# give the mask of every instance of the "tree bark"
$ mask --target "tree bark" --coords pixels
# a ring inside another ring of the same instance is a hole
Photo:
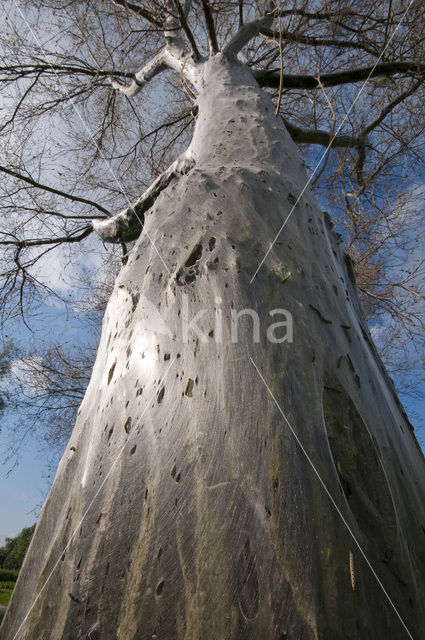
[[[164,189],[145,218],[144,230],[119,276],[105,315],[97,361],[78,419],[41,516],[1,631],[0,639],[48,640],[104,639],[131,640],[279,640],[420,638],[424,628],[425,574],[424,459],[408,421],[374,347],[361,312],[351,263],[344,254],[342,242],[310,191],[306,191],[252,283],[251,278],[307,180],[296,147],[248,69],[229,56],[218,54],[206,63],[193,142],[194,168]],[[274,321],[268,311],[284,308],[293,313],[294,341],[275,344],[266,339],[266,330]],[[260,343],[254,343],[251,318],[239,319],[239,341],[231,341],[230,314],[248,308],[256,310],[260,318]],[[198,322],[209,342],[191,332],[187,344],[181,340],[181,322],[187,300],[191,318],[202,309],[208,310]],[[171,332],[145,324],[152,303]],[[216,323],[222,310],[222,342]],[[366,562],[352,534],[370,563]]]

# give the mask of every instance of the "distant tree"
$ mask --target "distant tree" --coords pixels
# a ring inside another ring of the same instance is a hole
[[[4,569],[12,569],[19,570],[21,567],[33,534],[35,529],[35,525],[31,526],[32,527],[23,528],[17,536],[13,538],[7,537],[4,546],[0,548],[0,567]]]

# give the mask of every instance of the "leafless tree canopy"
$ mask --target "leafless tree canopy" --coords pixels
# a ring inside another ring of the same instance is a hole
[[[25,313],[25,307],[49,285],[43,276],[43,262],[59,250],[75,265],[101,244],[92,235],[93,227],[109,230],[98,234],[123,246],[139,234],[144,211],[150,207],[158,191],[182,167],[171,163],[187,148],[196,116],[196,70],[205,58],[221,51],[238,56],[250,67],[259,84],[274,97],[277,118],[281,118],[302,153],[320,202],[328,209],[343,234],[357,267],[358,283],[368,318],[384,326],[382,349],[394,369],[410,368],[407,357],[412,339],[418,343],[424,327],[424,267],[421,176],[424,147],[425,11],[422,2],[357,0],[297,1],[213,0],[143,0],[29,0],[1,8],[6,17],[0,65],[2,158],[0,202],[3,222],[0,233],[3,313]],[[140,224],[129,233],[123,231],[135,214]]]

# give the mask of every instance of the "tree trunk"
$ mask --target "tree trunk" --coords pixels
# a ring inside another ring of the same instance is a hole
[[[258,87],[249,70],[232,58],[219,54],[207,62],[192,146],[196,164],[189,174],[171,182],[146,216],[145,229],[117,280],[106,314],[94,371],[71,438],[41,516],[2,630],[0,638],[44,639],[167,640],[292,640],[423,637],[425,589],[424,459],[365,325],[356,291],[352,266],[328,217],[319,208],[310,191],[306,191],[252,283],[251,278],[307,180],[295,146],[275,115],[271,100]],[[268,312],[283,308],[293,313],[294,342],[271,343],[265,332],[275,320]],[[260,318],[260,342],[253,342],[253,318],[240,317],[237,342],[231,335],[231,311],[254,309]],[[202,309],[207,310],[198,323],[208,341],[189,327],[187,342],[181,332],[186,310],[191,318]],[[154,306],[170,330],[170,336],[145,321]],[[151,237],[171,273],[170,277],[147,234]]]

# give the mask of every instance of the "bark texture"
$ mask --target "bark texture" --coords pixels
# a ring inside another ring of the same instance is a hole
[[[250,279],[307,180],[295,146],[250,72],[231,56],[217,54],[206,63],[192,150],[196,166],[164,189],[145,218],[145,228],[120,275],[106,313],[96,364],[74,431],[38,523],[31,547],[0,633],[1,639],[38,640],[153,640],[326,640],[409,637],[252,363],[252,357],[414,639],[424,637],[425,566],[424,459],[371,340],[361,312],[350,262],[345,257],[342,243],[309,191],[305,193],[252,284]],[[294,343],[273,344],[266,340],[265,329],[273,322],[269,310],[287,308],[294,317]],[[180,341],[182,294],[188,294],[191,318],[199,309],[208,309],[198,324],[209,338],[206,344],[192,332],[186,345]],[[253,344],[251,318],[240,318],[238,343],[230,342],[230,309],[257,309],[262,327],[260,344]],[[171,330],[168,336],[143,325],[151,302]],[[217,344],[216,308],[223,313],[223,341]],[[171,273],[171,277],[146,235],[152,237]],[[36,604],[22,622],[52,572]]]

